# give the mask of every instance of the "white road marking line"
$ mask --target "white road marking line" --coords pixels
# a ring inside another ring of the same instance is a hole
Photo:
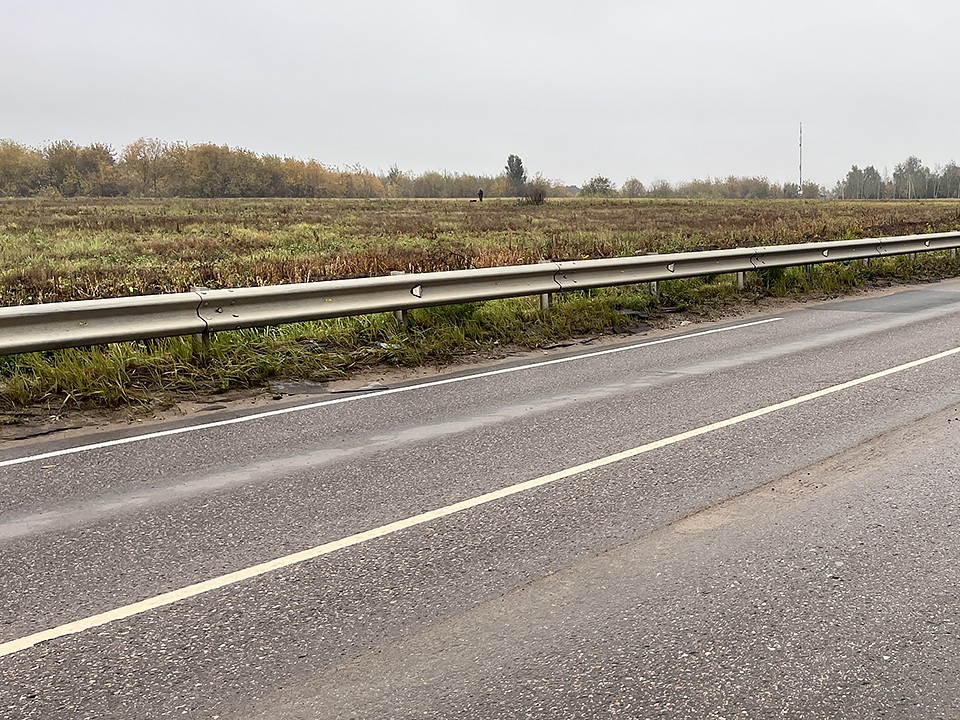
[[[258,413],[235,418],[127,437],[28,456],[0,461],[0,468],[142,441],[259,420],[312,409],[401,393],[432,387],[489,377],[607,355],[668,343],[691,339],[780,321],[782,318],[776,317],[746,323],[660,339],[636,344],[506,368],[366,393]]]
[[[960,353],[958,347],[742,414],[572,467],[515,484],[456,503],[419,514],[334,541],[191,585],[53,628],[0,644],[0,657],[17,653],[41,643],[121,620],[284,568],[299,564],[336,551],[360,544],[542,486],[631,458],[658,449],[848,389]]]

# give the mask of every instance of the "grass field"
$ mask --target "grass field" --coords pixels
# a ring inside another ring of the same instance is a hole
[[[512,199],[473,203],[461,200],[285,200],[55,201],[27,199],[0,201],[0,305],[183,291],[191,286],[228,287],[286,283],[385,274],[394,269],[415,272],[528,263],[544,259],[571,259],[931,232],[960,228],[960,204],[956,201],[877,202],[861,203],[831,201],[555,200],[541,206],[521,205]]]
[[[464,200],[24,200],[0,200],[0,304],[9,305],[181,291],[197,284],[213,288],[288,283],[382,274],[395,270],[419,272],[569,259],[897,235],[960,229],[960,205],[957,201],[845,202],[832,201],[554,200],[538,207],[504,199],[475,204]],[[797,268],[754,278],[742,293],[727,277],[663,283],[656,299],[642,286],[562,296],[552,312],[543,314],[534,298],[415,311],[411,327],[400,327],[391,316],[374,316],[216,335],[208,347],[180,339],[0,358],[0,406],[14,422],[21,407],[39,404],[49,407],[151,403],[178,395],[259,386],[271,378],[332,379],[378,363],[403,365],[447,362],[479,351],[511,344],[532,348],[570,336],[629,329],[640,312],[655,319],[666,308],[706,313],[768,294],[837,293],[878,280],[905,280],[958,273],[956,261],[941,254],[854,265],[822,265],[810,274]]]

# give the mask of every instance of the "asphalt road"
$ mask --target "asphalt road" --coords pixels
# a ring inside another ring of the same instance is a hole
[[[635,718],[960,718],[960,470],[960,283],[952,281],[879,296],[808,305],[779,315],[690,326],[675,334],[438,378],[361,395],[320,397],[271,412],[221,414],[152,428],[145,436],[130,428],[90,438],[0,445],[0,718],[553,718],[617,716]]]

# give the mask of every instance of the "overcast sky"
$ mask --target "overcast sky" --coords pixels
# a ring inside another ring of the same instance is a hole
[[[960,21],[958,0],[807,0],[791,4],[778,0],[551,0],[427,0],[344,2],[277,0],[86,0],[0,0],[0,136],[36,147],[57,139],[110,143],[117,150],[142,135],[168,141],[209,142],[385,172],[392,164],[416,172],[431,169],[494,175],[502,170],[508,154],[519,154],[529,171],[578,185],[600,173],[620,183],[633,175],[645,183],[730,175],[763,175],[778,182],[798,179],[798,125],[803,122],[804,178],[831,186],[854,164],[874,164],[882,172],[914,153],[930,166],[960,159],[957,33]]]

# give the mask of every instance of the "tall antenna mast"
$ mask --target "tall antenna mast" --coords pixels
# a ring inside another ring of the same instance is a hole
[[[802,139],[802,122],[800,122],[799,131],[799,190],[798,192],[801,196],[803,192],[803,170],[802,147],[803,144]]]

